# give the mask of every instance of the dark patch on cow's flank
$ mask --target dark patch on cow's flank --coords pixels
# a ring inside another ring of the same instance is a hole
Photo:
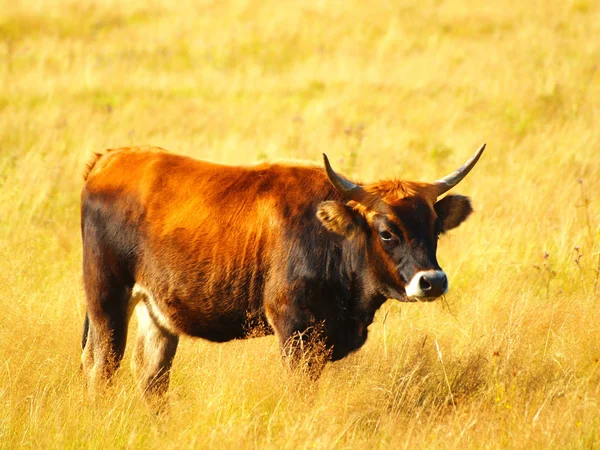
[[[130,297],[136,285],[150,296],[145,299],[148,316],[165,343],[157,360],[166,361],[159,367],[144,366],[144,351],[136,353],[148,388],[154,386],[153,375],[161,379],[160,392],[164,392],[179,333],[219,342],[276,333],[284,356],[296,365],[299,348],[318,347],[325,359],[338,360],[363,346],[376,311],[388,297],[405,300],[405,287],[417,271],[440,269],[436,259],[437,237],[440,227],[451,228],[466,218],[471,211],[467,197],[440,200],[432,209],[431,185],[398,181],[375,183],[361,191],[363,203],[347,198],[322,168],[302,165],[267,164],[251,167],[222,166],[168,153],[157,148],[123,148],[97,155],[89,167],[82,195],[81,217],[87,312],[83,339],[85,371],[100,370],[108,379],[119,364],[124,351],[129,315],[138,297]]]

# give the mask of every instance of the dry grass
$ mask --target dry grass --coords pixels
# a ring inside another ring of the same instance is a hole
[[[395,448],[600,448],[600,110],[600,5],[590,0],[529,2],[453,0],[341,2],[209,1],[188,2],[39,0],[28,2],[0,1],[0,445],[5,448]],[[115,389],[94,404],[87,399],[78,370],[83,309],[78,198],[84,164],[92,152],[106,147],[151,143],[188,155],[236,164],[290,157],[317,161],[324,150],[347,175],[366,180],[394,176],[430,180],[454,169],[482,142],[489,143],[485,156],[456,192],[472,196],[477,214],[442,240],[439,257],[452,282],[446,304],[407,305],[388,302],[376,316],[367,345],[355,355],[329,366],[316,386],[299,388],[281,364],[273,337],[219,345],[184,339],[174,366],[170,416],[158,420],[143,407],[126,364]]]

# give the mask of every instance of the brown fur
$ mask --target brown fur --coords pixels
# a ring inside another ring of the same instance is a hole
[[[161,354],[137,352],[136,367],[145,391],[164,392],[178,334],[186,334],[220,342],[249,336],[253,327],[276,333],[285,356],[292,342],[319,339],[331,359],[339,359],[363,345],[376,310],[389,297],[405,300],[402,290],[416,271],[437,270],[435,227],[439,220],[431,184],[395,180],[365,185],[372,199],[365,204],[344,201],[320,167],[291,164],[267,164],[243,167],[224,166],[171,154],[157,147],[112,149],[94,156],[87,168],[82,196],[82,227],[84,270],[89,328],[84,337],[83,364],[91,379],[109,379],[123,356],[129,318],[137,302],[144,302],[153,324],[146,326],[141,342],[152,342]],[[463,201],[446,201],[442,213],[452,218],[453,227],[464,220],[466,206]],[[381,229],[398,237],[397,242],[379,240]]]

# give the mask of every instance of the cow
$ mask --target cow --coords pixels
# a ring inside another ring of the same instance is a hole
[[[138,329],[132,364],[141,390],[147,397],[161,398],[168,388],[170,371],[181,334],[221,342],[252,337],[256,328],[276,335],[283,359],[293,367],[306,360],[318,376],[323,364],[318,364],[316,354],[326,355],[321,361],[338,361],[364,345],[376,311],[388,299],[403,301],[432,301],[448,292],[448,279],[435,259],[439,235],[461,224],[473,211],[469,197],[444,194],[461,181],[479,160],[485,144],[457,171],[432,183],[395,179],[361,184],[336,173],[324,153],[324,168],[310,164],[278,163],[249,166],[228,166],[177,155],[156,147],[118,148],[95,154],[86,171],[81,196],[81,225],[83,249],[83,279],[87,302],[82,347],[82,368],[91,386],[109,383],[123,358],[130,318],[136,312]]]

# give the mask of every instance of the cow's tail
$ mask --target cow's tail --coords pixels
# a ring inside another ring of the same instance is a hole
[[[87,180],[91,172],[99,160],[107,154],[113,151],[119,149],[110,148],[112,149],[107,149],[100,152],[94,152],[93,155],[87,163],[83,175],[84,181],[88,181]]]
[[[89,329],[89,320],[88,315],[86,310],[86,315],[85,315],[83,331],[82,342],[82,349],[85,349],[86,344],[88,339]]]
[[[83,175],[84,181],[87,181],[89,175],[94,167],[98,161],[105,153],[103,152],[94,152],[93,156],[92,157],[88,162],[84,171]]]

